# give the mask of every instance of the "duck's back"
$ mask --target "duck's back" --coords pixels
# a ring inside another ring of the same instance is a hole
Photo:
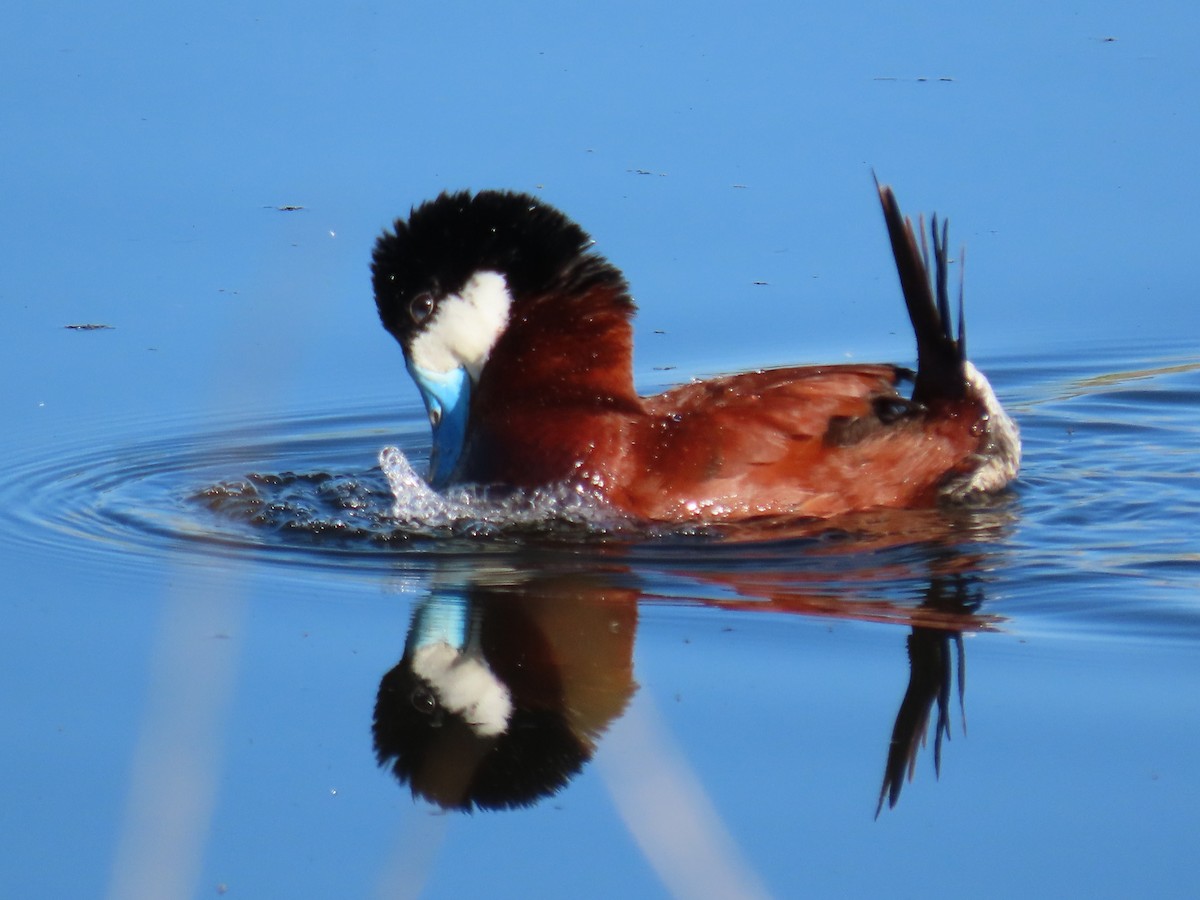
[[[943,481],[969,466],[981,439],[974,421],[982,412],[969,402],[960,409],[926,408],[912,403],[897,391],[897,385],[912,373],[890,365],[845,365],[756,371],[682,386],[645,400],[645,417],[632,431],[624,464],[626,470],[609,501],[647,519],[670,521],[692,518],[719,519],[783,515],[829,516],[856,509],[926,505],[935,502]]]

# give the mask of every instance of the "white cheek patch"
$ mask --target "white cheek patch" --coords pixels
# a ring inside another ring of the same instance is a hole
[[[502,733],[506,730],[512,711],[511,695],[508,689],[482,661],[472,657],[464,656],[445,642],[438,642],[418,649],[413,655],[413,672],[428,681],[442,706],[463,718],[475,733],[483,737],[491,737]]]
[[[508,324],[512,300],[505,278],[497,272],[482,271],[474,274],[459,294],[448,295],[441,300],[433,317],[411,343],[410,352],[412,360],[419,368],[434,372],[447,372],[463,366],[476,382],[491,351]]]

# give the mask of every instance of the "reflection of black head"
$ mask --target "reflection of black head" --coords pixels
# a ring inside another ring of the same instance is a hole
[[[573,733],[560,710],[523,708],[515,704],[506,732],[493,736],[480,736],[458,715],[443,709],[432,697],[428,685],[410,671],[407,657],[382,678],[375,708],[374,729],[376,754],[381,766],[390,763],[396,777],[412,786],[413,793],[445,808],[508,808],[529,805],[563,787],[591,755],[592,747]]]
[[[573,608],[571,596],[538,594],[531,596],[498,595],[476,589],[472,593],[473,616],[478,628],[477,657],[510,692],[512,706],[506,727],[498,733],[486,733],[440,702],[431,684],[413,671],[413,648],[380,681],[373,727],[376,757],[417,795],[446,809],[503,809],[530,805],[564,787],[594,754],[594,740],[612,717],[620,713],[634,688],[630,671],[632,628],[600,631],[587,625],[589,603],[576,606],[585,620],[573,639],[608,646],[600,654],[623,662],[622,666],[586,665],[596,683],[580,685],[571,671],[581,668],[555,633],[562,630],[544,614],[547,601],[554,601],[559,610]],[[629,633],[614,646],[612,634]]]

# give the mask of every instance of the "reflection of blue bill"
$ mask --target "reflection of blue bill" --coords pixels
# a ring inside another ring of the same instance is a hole
[[[450,594],[434,594],[421,604],[415,612],[413,626],[410,631],[405,653],[410,653],[420,648],[443,642],[461,652],[467,643],[468,623],[468,604],[465,598]]]

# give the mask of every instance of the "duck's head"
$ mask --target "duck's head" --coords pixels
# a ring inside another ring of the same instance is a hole
[[[537,378],[549,367],[548,342],[557,343],[560,353],[579,328],[602,331],[590,335],[590,340],[619,344],[628,358],[630,302],[621,273],[590,250],[591,237],[560,212],[529,195],[502,191],[464,192],[444,194],[415,208],[376,241],[372,266],[374,295],[382,324],[402,346],[407,367],[423,398],[434,434],[429,479],[437,487],[453,480],[468,434],[473,399],[482,380],[501,364],[507,375],[503,391],[492,390],[491,403],[517,392],[541,391]]]

